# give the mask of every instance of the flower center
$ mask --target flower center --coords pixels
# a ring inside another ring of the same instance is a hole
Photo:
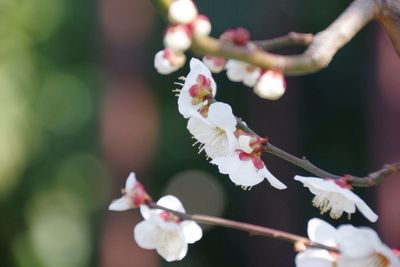
[[[181,222],[181,219],[177,216],[171,213],[166,211],[162,211],[160,214],[160,217],[166,222],[172,222],[178,224],[182,223]]]
[[[324,193],[318,194],[314,197],[312,202],[314,206],[320,209],[321,213],[322,214],[330,210],[330,215],[333,219],[337,219],[341,217],[343,213],[343,208],[345,203],[345,199],[341,196],[339,194],[333,193],[327,192],[329,193]]]
[[[189,93],[192,98],[192,104],[195,105],[202,103],[207,100],[208,100],[212,97],[212,93],[211,82],[207,77],[201,74],[199,74],[196,80],[196,84],[192,85],[189,90]]]

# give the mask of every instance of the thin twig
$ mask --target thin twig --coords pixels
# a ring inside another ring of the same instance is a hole
[[[315,35],[307,50],[303,54],[286,56],[262,51],[255,51],[245,48],[221,42],[217,39],[210,37],[193,37],[191,49],[195,52],[202,55],[209,55],[240,60],[260,67],[264,69],[279,69],[287,75],[301,75],[315,72],[324,68],[329,64],[338,50],[346,44],[369,22],[376,17],[379,11],[379,7],[375,0],[355,0],[349,6],[329,27]],[[171,0],[152,0],[160,10],[165,13],[168,9]]]
[[[251,235],[263,236],[280,240],[290,242],[296,245],[300,243],[307,248],[315,248],[324,249],[332,252],[339,253],[339,251],[337,248],[328,246],[312,241],[305,237],[274,229],[266,227],[245,223],[226,219],[207,215],[193,214],[193,215],[176,211],[159,205],[153,202],[146,203],[151,208],[164,210],[173,214],[177,216],[183,220],[192,220],[197,222],[203,224],[218,226],[242,231],[247,232]]]
[[[287,34],[288,35],[267,40],[253,41],[252,42],[261,47],[266,51],[270,51],[275,49],[280,48],[291,46],[296,46],[300,45],[302,46],[306,46],[310,45],[313,39],[314,35],[309,33],[303,33],[291,32]]]

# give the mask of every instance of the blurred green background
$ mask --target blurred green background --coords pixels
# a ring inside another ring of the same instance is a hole
[[[306,173],[269,155],[265,157],[268,168],[290,187],[281,193],[262,183],[248,192],[236,187],[191,146],[193,142],[186,130],[186,121],[178,114],[173,82],[188,71],[187,67],[169,76],[160,76],[153,69],[153,56],[162,46],[162,33],[165,25],[148,0],[105,0],[93,1],[63,0],[0,0],[0,265],[6,267],[74,267],[97,266],[111,267],[128,266],[148,267],[157,266],[293,266],[295,254],[289,244],[224,229],[207,229],[203,239],[190,247],[187,257],[182,262],[166,263],[155,254],[138,248],[132,239],[132,226],[141,219],[137,211],[114,213],[107,211],[108,202],[117,197],[128,173],[134,170],[155,198],[170,192],[180,197],[188,211],[212,214],[268,226],[304,235],[307,219],[320,214],[310,206],[312,197],[301,185],[291,181],[292,175]],[[287,93],[280,101],[272,102],[257,98],[248,88],[227,80],[224,74],[215,75],[218,86],[218,99],[232,105],[234,112],[259,133],[268,136],[272,143],[297,155],[305,155],[316,164],[334,173],[363,175],[391,161],[399,160],[400,147],[396,142],[399,132],[399,78],[393,70],[399,70],[399,62],[385,36],[374,26],[369,26],[337,55],[328,69],[303,77],[289,77]],[[213,24],[213,35],[217,36],[227,28],[243,26],[250,30],[254,39],[265,39],[283,35],[290,31],[317,32],[323,29],[348,5],[349,1],[290,1],[220,1],[204,0],[197,3],[201,12],[209,16]],[[400,216],[399,207],[392,203],[399,185],[392,182],[385,188],[358,191],[381,216],[378,229],[386,242],[393,246],[400,245],[400,232],[393,229]],[[351,223],[369,225],[362,216],[356,213]],[[279,51],[283,53],[301,52],[295,49]],[[334,224],[347,223],[346,219],[334,222],[323,217]]]

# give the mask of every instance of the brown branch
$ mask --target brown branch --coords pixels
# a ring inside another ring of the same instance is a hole
[[[252,42],[261,47],[265,50],[268,51],[273,50],[279,48],[291,46],[296,46],[300,45],[302,46],[306,46],[310,45],[313,40],[314,35],[309,33],[303,33],[291,32],[287,34],[288,35],[267,40],[253,41]]]
[[[378,5],[375,0],[355,0],[350,5],[329,27],[315,35],[307,50],[303,54],[286,56],[260,51],[251,51],[245,48],[223,43],[216,39],[211,37],[195,37],[192,41],[192,50],[202,55],[206,54],[226,58],[231,58],[247,62],[265,69],[278,69],[289,75],[298,75],[316,72],[329,64],[336,52],[354,37],[358,32],[361,29],[378,14]],[[153,0],[162,11],[168,10],[169,0]]]
[[[369,187],[374,186],[382,182],[384,178],[388,177],[392,174],[399,173],[400,171],[400,162],[392,164],[385,165],[382,169],[381,169],[372,173],[365,177],[347,176],[348,177],[348,181],[354,186],[361,187]]]
[[[192,220],[197,222],[203,224],[218,226],[243,231],[248,233],[253,236],[262,236],[276,239],[284,241],[293,243],[295,245],[301,244],[307,248],[315,248],[324,249],[332,252],[339,253],[339,251],[337,248],[328,246],[312,241],[305,237],[274,229],[266,227],[245,223],[226,219],[207,215],[193,214],[193,215],[176,211],[159,205],[153,202],[147,203],[148,207],[155,209],[159,209],[164,210],[173,214],[177,216],[183,220]]]
[[[400,0],[376,0],[379,6],[379,11],[378,15],[376,19],[385,29],[391,39],[392,43],[398,54],[400,56]]]

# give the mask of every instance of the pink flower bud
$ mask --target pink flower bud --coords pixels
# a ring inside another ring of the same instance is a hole
[[[192,29],[193,35],[201,37],[202,36],[207,36],[210,34],[211,30],[211,24],[208,18],[209,17],[207,17],[203,15],[198,15],[196,19],[192,22]]]
[[[223,69],[224,71],[226,61],[224,58],[216,57],[207,55],[205,56],[204,56],[202,60],[205,65],[214,73],[220,73]]]
[[[257,83],[254,88],[254,91],[259,97],[271,100],[276,100],[280,98],[284,93],[286,89],[286,83],[283,75],[281,72],[270,70],[268,70],[261,75]]]
[[[164,43],[165,47],[169,48],[174,51],[184,51],[188,49],[190,47],[191,43],[191,33],[188,27],[184,25],[175,25],[177,26],[172,26],[168,27],[164,36]]]
[[[186,58],[184,54],[180,52],[175,52],[170,49],[166,48],[167,49],[162,50],[157,53],[156,54],[154,60],[154,65],[158,72],[159,73],[165,75],[169,74],[177,70],[183,66],[186,60]]]
[[[168,14],[168,18],[171,23],[176,24],[186,24],[190,23],[194,21],[198,13],[197,9],[194,3],[190,0],[174,0],[169,7]]]

